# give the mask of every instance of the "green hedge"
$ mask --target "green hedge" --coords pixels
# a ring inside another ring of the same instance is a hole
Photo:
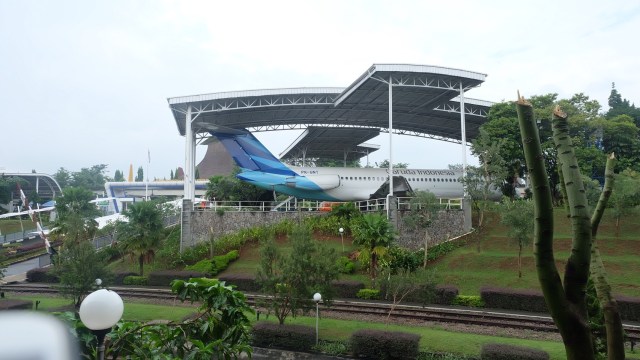
[[[126,285],[136,285],[141,286],[148,285],[148,279],[146,276],[130,275],[131,276],[126,276],[123,280],[123,284]]]
[[[548,311],[542,292],[530,290],[497,288],[491,287],[484,287],[480,289],[480,295],[485,304],[485,307],[492,308],[547,313]]]
[[[27,282],[48,283],[59,283],[59,278],[53,274],[53,267],[48,267],[46,268],[38,268],[27,271],[26,278]]]
[[[480,296],[475,296],[459,295],[453,300],[452,305],[455,305],[471,307],[484,307],[484,303]]]
[[[332,282],[332,286],[334,291],[335,298],[356,298],[359,291],[365,288],[364,282],[359,281],[351,280],[336,280]]]
[[[354,332],[351,337],[351,347],[355,358],[362,357],[374,359],[417,359],[419,352],[419,346],[420,336],[416,334],[366,329],[362,329]]]
[[[236,289],[243,292],[260,292],[260,286],[255,280],[255,276],[248,274],[223,274],[217,278],[227,284],[236,286]]]
[[[356,297],[361,299],[368,300],[376,299],[380,299],[380,290],[374,289],[362,289],[357,292]]]
[[[253,325],[252,334],[252,345],[259,347],[275,348],[306,352],[310,351],[315,344],[315,329],[311,327],[299,325],[281,325],[269,322],[259,322]]]
[[[340,256],[336,261],[336,264],[338,268],[338,271],[343,274],[351,274],[355,272],[356,267],[353,261],[351,261],[348,257],[344,256]]]
[[[489,343],[484,345],[483,346],[481,352],[481,359],[484,360],[548,360],[550,355],[546,352],[541,350],[520,346],[503,344]]]
[[[238,259],[239,257],[239,253],[237,250],[233,250],[224,255],[220,255],[216,256],[210,259],[205,259],[197,262],[197,263],[185,267],[185,270],[192,271],[196,271],[204,273],[208,276],[214,276],[223,271],[228,267],[230,263]]]
[[[148,279],[148,285],[155,286],[164,286],[168,287],[172,281],[176,279],[183,280],[188,280],[191,278],[195,278],[206,277],[205,273],[194,271],[165,270],[161,271],[156,271],[149,274]]]

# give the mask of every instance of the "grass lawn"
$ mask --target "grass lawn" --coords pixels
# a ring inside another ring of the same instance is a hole
[[[0,232],[4,235],[8,234],[23,231],[19,219],[0,219]],[[22,220],[22,225],[25,231],[35,229],[34,223],[28,218]]]
[[[139,302],[134,302],[124,299],[124,310],[123,319],[128,320],[145,321],[156,320],[160,319],[165,320],[178,321],[195,312],[197,308],[196,304],[192,306],[189,302],[183,303],[177,300],[173,306],[152,304]],[[32,300],[35,306],[35,301],[41,301],[37,310],[46,311],[71,311],[65,308],[71,305],[71,300],[60,297],[26,296],[15,296],[16,299]]]
[[[375,322],[350,321],[322,318],[319,323],[319,331],[321,339],[346,341],[354,331],[364,328],[415,333],[421,336],[420,349],[425,350],[473,355],[479,353],[483,344],[493,342],[533,347],[549,352],[551,359],[564,359],[564,348],[561,342],[522,339],[506,337],[470,334],[450,331],[442,329],[437,326],[431,327],[391,325]],[[148,321],[161,319],[178,321],[195,311],[195,307],[178,302],[173,306],[138,303],[125,300],[125,307],[123,319],[128,320]],[[47,311],[69,305],[69,300],[60,298],[37,296],[20,296],[16,298],[40,301],[39,309]],[[287,323],[315,327],[315,317],[302,316],[294,319],[288,318]],[[640,354],[627,353],[627,358],[640,359]],[[250,320],[255,321],[255,315],[249,315]],[[269,321],[275,321],[275,317],[271,316]]]
[[[488,229],[481,237],[481,252],[477,251],[475,240],[438,260],[433,266],[437,268],[442,283],[458,286],[461,294],[478,296],[481,286],[493,286],[530,289],[539,289],[534,260],[532,243],[523,249],[523,277],[518,279],[517,264],[517,246],[507,236],[507,229],[499,223],[497,216],[493,215]],[[598,233],[598,243],[614,293],[638,297],[640,293],[640,257],[636,256],[640,251],[640,223],[636,214],[629,215],[622,221],[619,235],[616,235],[614,220],[606,212]],[[555,219],[554,246],[557,266],[562,275],[566,261],[570,253],[571,243],[571,225],[563,209],[555,209],[554,214]]]

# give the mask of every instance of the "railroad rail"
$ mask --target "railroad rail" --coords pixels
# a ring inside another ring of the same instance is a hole
[[[551,317],[542,315],[515,313],[484,309],[473,309],[446,307],[409,305],[399,304],[392,311],[390,317],[396,319],[407,319],[434,322],[440,322],[488,326],[545,332],[558,332]],[[343,300],[333,300],[331,306],[322,306],[322,310],[351,315],[371,315],[386,317],[391,309],[392,303]],[[109,287],[125,298],[149,299],[170,301],[177,298],[169,289],[134,287]],[[7,284],[2,287],[3,291],[11,292],[37,294],[57,294],[57,289],[45,284]],[[640,340],[640,325],[625,323],[623,326],[629,340],[634,344]],[[268,296],[257,294],[245,293],[249,304],[255,307],[259,306],[261,300],[269,300]]]

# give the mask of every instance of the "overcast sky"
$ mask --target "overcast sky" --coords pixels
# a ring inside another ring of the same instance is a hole
[[[387,1],[112,1],[51,1],[1,0],[0,11],[0,170],[54,172],[61,167],[74,171],[96,164],[108,164],[109,176],[117,169],[127,172],[130,164],[146,166],[148,148],[151,153],[150,177],[168,177],[171,169],[184,165],[184,138],[180,136],[166,101],[169,97],[240,90],[298,87],[346,87],[374,63],[423,64],[457,68],[488,74],[486,82],[466,96],[495,102],[514,99],[518,88],[525,96],[555,92],[564,98],[581,91],[600,102],[605,112],[612,81],[622,96],[640,105],[640,47],[637,40],[640,33],[640,3],[633,1]],[[412,137],[394,141],[394,160],[408,163],[415,168],[442,168],[461,161],[460,145]],[[299,132],[262,133],[257,135],[276,156],[289,145]],[[372,163],[388,158],[387,134],[370,141],[383,147],[369,159]],[[197,161],[204,157],[205,147],[198,147]]]

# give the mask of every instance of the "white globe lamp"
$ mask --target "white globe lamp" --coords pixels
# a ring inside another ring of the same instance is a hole
[[[105,289],[100,289],[93,292],[86,297],[81,304],[79,312],[80,318],[84,325],[91,330],[96,335],[98,342],[98,359],[104,359],[104,338],[114,325],[121,319],[124,309],[124,305],[121,297],[116,292]]]

